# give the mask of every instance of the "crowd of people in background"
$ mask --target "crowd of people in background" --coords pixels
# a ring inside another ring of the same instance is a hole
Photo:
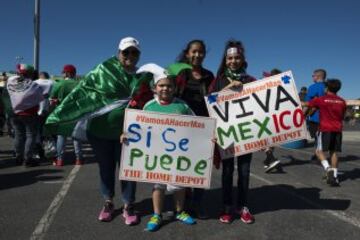
[[[174,111],[205,117],[209,117],[204,98],[208,94],[229,89],[240,90],[243,85],[257,80],[247,72],[248,62],[246,58],[244,45],[241,41],[231,40],[227,42],[216,75],[203,66],[207,49],[203,40],[190,40],[175,61],[190,65],[192,69],[185,69],[174,79],[162,75],[158,78],[149,79],[149,74],[139,74],[137,64],[141,55],[140,42],[134,38],[128,37],[120,40],[117,54],[101,63],[82,78],[78,79],[75,65],[67,64],[62,68],[62,78],[52,80],[47,72],[38,73],[31,65],[18,64],[16,70],[17,74],[9,77],[3,72],[2,77],[4,84],[1,88],[0,119],[0,134],[4,136],[6,128],[8,136],[14,137],[14,154],[15,164],[33,167],[45,162],[50,162],[56,167],[64,166],[64,151],[67,140],[71,140],[74,146],[75,155],[74,164],[81,166],[85,161],[82,152],[82,141],[90,142],[99,167],[100,188],[104,203],[98,217],[99,221],[108,222],[114,218],[116,170],[120,160],[122,142],[126,141],[126,135],[119,141],[122,131],[125,108],[131,108],[170,113]],[[300,90],[299,97],[305,107],[304,112],[308,116],[307,125],[310,136],[314,139],[316,147],[313,159],[318,159],[324,168],[326,182],[331,186],[339,186],[337,152],[341,151],[341,142],[342,122],[344,118],[355,119],[360,116],[359,109],[353,109],[352,116],[347,115],[345,101],[336,95],[342,86],[340,80],[327,78],[325,69],[316,69],[313,74],[313,84]],[[215,151],[215,168],[222,168],[222,207],[218,219],[223,223],[231,223],[236,213],[243,222],[249,224],[254,222],[256,218],[250,213],[248,198],[252,153],[233,158],[219,160],[219,153]],[[168,185],[154,184],[152,194],[154,213],[147,225],[147,231],[157,231],[162,224],[163,198],[166,190],[174,193],[175,211],[175,218],[183,223],[191,225],[196,222],[195,218],[206,219],[208,215],[203,203],[206,198],[206,190],[197,188],[193,189]],[[136,182],[121,181],[122,207],[122,215],[126,225],[134,225],[140,221],[135,209]],[[263,149],[265,172],[282,171],[281,160],[276,158],[275,147]],[[233,177],[235,168],[238,175],[236,183],[237,195],[233,203]],[[277,68],[268,73],[264,73],[264,77],[275,75],[281,73]],[[85,131],[84,137],[77,137],[80,131]],[[328,159],[325,152],[329,152]]]

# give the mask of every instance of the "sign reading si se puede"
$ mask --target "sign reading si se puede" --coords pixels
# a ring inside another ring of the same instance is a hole
[[[301,106],[293,76],[291,71],[287,71],[279,74],[243,85],[242,89],[237,90],[233,89],[213,93],[205,97],[210,116],[217,119],[216,133],[217,137],[217,142],[220,147],[220,152],[222,159],[242,155],[260,150],[270,146],[306,138],[306,131],[305,120]]]
[[[210,188],[211,173],[214,148],[214,144],[211,140],[215,137],[215,132],[216,120],[211,118],[150,112],[130,109],[126,109],[124,125],[124,133],[126,133],[128,140],[128,144],[123,144],[121,158],[119,178],[123,180],[158,183],[169,184],[180,186],[188,186],[200,188]]]

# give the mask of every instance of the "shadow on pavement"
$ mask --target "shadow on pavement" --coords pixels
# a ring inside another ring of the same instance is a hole
[[[298,159],[294,157],[291,155],[283,155],[282,154],[281,159],[288,159],[291,161],[285,161],[287,162],[282,161],[282,165],[283,167],[290,166],[298,165],[311,164],[318,164],[318,160],[312,160],[310,156],[308,159]]]
[[[296,188],[290,185],[281,184],[281,185],[264,186],[250,190],[250,198],[249,200],[252,211],[255,214],[265,212],[269,212],[286,209],[291,209],[304,210],[308,209],[331,210],[346,210],[350,206],[351,200],[345,199],[324,199],[320,198],[320,193],[321,189],[313,187],[307,188]]]
[[[350,171],[343,171],[343,174],[339,176],[339,178],[340,182],[348,180],[355,180],[360,178],[360,169],[358,168],[356,168]]]
[[[249,190],[249,206],[250,210],[253,214],[257,214],[265,212],[270,212],[287,209],[305,210],[309,209],[320,210],[345,210],[351,205],[351,200],[345,199],[324,199],[320,198],[321,189],[313,187],[307,188],[296,188],[290,185],[281,184],[281,185],[264,186],[255,188]],[[205,192],[203,205],[211,219],[218,219],[222,209],[222,203],[221,199],[222,192],[220,188],[207,190]],[[152,201],[149,195],[149,198],[145,199],[140,202],[136,203],[136,209],[138,210],[141,217],[149,216],[153,213],[152,208]],[[167,194],[165,202],[164,212],[171,210],[173,210],[172,206],[172,195]],[[233,192],[234,196],[236,196],[236,190],[234,187]],[[360,170],[358,168],[355,174],[360,174]],[[236,203],[236,199],[234,199],[234,203]]]
[[[341,163],[341,162],[356,161],[360,160],[360,156],[352,155],[348,155],[344,156],[340,156],[339,159],[340,165]]]
[[[25,170],[22,172],[12,173],[0,174],[0,190],[8,189],[18,187],[29,185],[33,184],[39,181],[50,181],[63,179],[63,177],[61,176],[50,176],[47,174],[54,174],[62,172],[62,170],[37,169],[33,169],[35,170]]]

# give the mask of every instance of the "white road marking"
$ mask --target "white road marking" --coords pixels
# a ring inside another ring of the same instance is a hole
[[[57,180],[55,181],[42,181],[42,183],[49,184],[59,184],[65,182],[62,180]]]
[[[80,170],[81,166],[77,165],[72,169],[72,170],[67,178],[64,182],[62,187],[41,219],[35,229],[30,239],[33,240],[40,240],[44,238],[55,216],[65,197],[71,185],[75,178],[78,171]]]
[[[277,184],[273,182],[255,174],[251,173],[250,172],[250,176],[269,185],[273,185],[278,188],[285,193],[297,198],[316,208],[320,209],[333,216],[356,227],[360,228],[360,220],[354,217],[349,215],[346,213],[342,211],[327,210],[323,210],[323,206],[303,196],[291,191],[289,191],[282,187],[278,186],[275,185]]]

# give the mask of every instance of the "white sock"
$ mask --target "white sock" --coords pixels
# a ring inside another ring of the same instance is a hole
[[[322,160],[321,163],[325,170],[327,170],[330,166],[327,160]]]
[[[338,173],[338,169],[337,168],[333,168],[334,172],[334,177],[337,178]]]

